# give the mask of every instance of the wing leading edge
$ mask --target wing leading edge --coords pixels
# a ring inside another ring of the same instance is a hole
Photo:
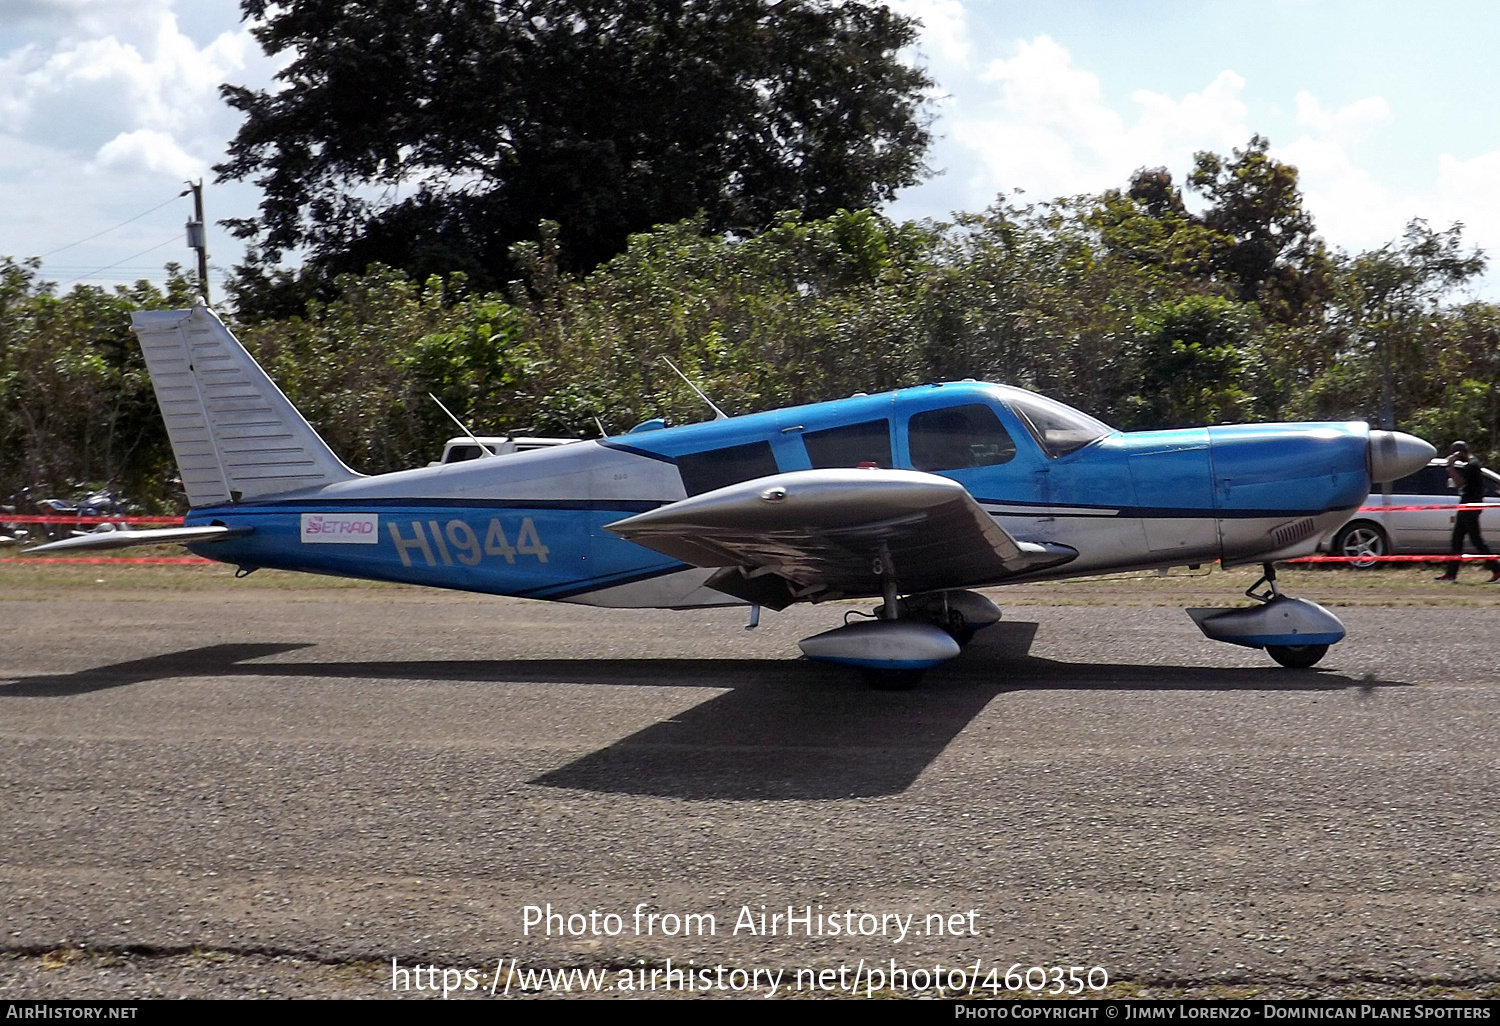
[[[710,587],[778,610],[793,602],[879,595],[888,576],[907,594],[989,584],[1072,560],[1078,553],[1068,546],[1017,541],[997,525],[958,482],[936,475],[906,470],[829,469],[789,472],[748,481],[694,496],[606,526],[628,540],[695,566],[723,568],[707,582]]]

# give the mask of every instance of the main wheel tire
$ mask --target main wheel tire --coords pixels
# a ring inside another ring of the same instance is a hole
[[[1312,667],[1322,659],[1329,649],[1328,644],[1313,644],[1311,645],[1279,646],[1267,646],[1266,651],[1278,663],[1286,667],[1303,669]]]
[[[903,670],[889,669],[866,669],[860,670],[864,680],[872,689],[888,691],[900,691],[909,690],[917,686],[923,678],[926,670],[916,669]]]
[[[968,627],[962,613],[955,609],[949,611],[946,624],[939,617],[935,625],[946,631],[957,643],[961,648],[967,646],[975,634],[975,630]]]
[[[1335,537],[1331,547],[1334,555],[1357,557],[1377,557],[1389,554],[1390,542],[1384,530],[1378,525],[1369,521],[1355,521],[1344,526]],[[1376,559],[1355,559],[1346,564],[1357,569],[1368,569],[1380,564]]]

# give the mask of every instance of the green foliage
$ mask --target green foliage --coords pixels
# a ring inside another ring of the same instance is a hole
[[[1305,394],[1292,400],[1293,412],[1325,416],[1358,416],[1389,427],[1407,423],[1419,408],[1437,406],[1444,389],[1482,368],[1492,371],[1482,339],[1492,338],[1486,319],[1474,311],[1495,308],[1483,305],[1457,315],[1441,305],[1447,296],[1482,272],[1486,264],[1481,252],[1464,252],[1459,225],[1439,233],[1421,220],[1412,221],[1400,241],[1335,262],[1331,274],[1333,298],[1322,343],[1303,357],[1324,363],[1327,369],[1311,381]]]
[[[339,298],[326,305],[310,302],[305,316],[244,326],[239,333],[243,342],[342,459],[361,472],[378,473],[421,465],[440,453],[443,440],[458,432],[429,396],[431,392],[478,430],[501,432],[524,424],[533,403],[524,385],[538,357],[521,337],[522,312],[492,297],[466,297],[462,276],[416,283],[392,268],[374,268],[366,275],[338,279]]]
[[[678,420],[701,419],[704,405],[661,359],[668,356],[732,414],[863,390],[883,389],[918,379],[911,328],[914,294],[920,290],[921,257],[931,245],[930,234],[911,225],[897,226],[866,211],[841,211],[827,219],[808,221],[789,211],[767,232],[745,239],[712,234],[700,218],[633,236],[626,251],[583,279],[560,279],[556,268],[534,250],[521,258],[532,266],[530,315],[537,347],[548,354],[541,405],[542,421],[551,429],[586,431],[596,416],[613,432],[658,415]]]
[[[1259,312],[1252,308],[1221,297],[1191,296],[1180,301],[1164,303],[1137,316],[1135,354],[1140,373],[1140,391],[1128,400],[1133,415],[1125,422],[1128,427],[1157,428],[1243,421],[1255,397],[1244,391],[1251,359],[1250,336]]]
[[[39,494],[70,495],[91,485],[109,484],[133,496],[169,501],[175,468],[140,350],[128,328],[130,310],[190,305],[196,286],[174,265],[168,265],[165,293],[144,281],[110,290],[81,285],[59,298],[49,283],[37,281],[37,262],[0,258],[0,496],[30,485]]]

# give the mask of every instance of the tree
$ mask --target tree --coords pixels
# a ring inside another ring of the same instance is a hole
[[[1256,134],[1243,150],[1235,149],[1231,161],[1211,152],[1198,152],[1187,184],[1206,198],[1211,205],[1201,218],[1204,226],[1227,237],[1229,243],[1219,249],[1214,263],[1222,276],[1235,283],[1240,301],[1257,303],[1268,318],[1287,324],[1315,311],[1325,294],[1329,261],[1323,243],[1316,235],[1312,216],[1302,205],[1297,168],[1268,157],[1269,140]]]
[[[1487,264],[1482,250],[1463,251],[1461,224],[1436,232],[1421,218],[1409,222],[1401,240],[1338,262],[1333,280],[1336,305],[1331,329],[1340,346],[1338,363],[1314,394],[1327,400],[1338,395],[1346,405],[1335,410],[1368,416],[1377,410],[1372,398],[1378,380],[1380,425],[1393,429],[1397,421],[1397,393],[1405,414],[1423,401],[1421,383],[1430,379],[1433,358],[1441,348],[1443,329],[1440,318],[1442,301],[1452,292],[1483,272]]]
[[[167,500],[173,493],[168,481],[176,471],[140,347],[129,330],[132,310],[179,307],[190,304],[197,288],[176,264],[168,264],[165,294],[144,281],[110,290],[81,284],[60,298],[51,283],[37,281],[38,260],[20,262],[0,257],[0,497],[25,486],[65,496],[90,485],[109,484],[135,499]]]
[[[1136,317],[1139,339],[1135,348],[1141,376],[1139,395],[1132,397],[1132,414],[1128,428],[1165,428],[1239,421],[1254,398],[1240,386],[1247,376],[1248,342],[1256,311],[1221,297],[1191,296],[1175,302],[1167,302]]]
[[[557,221],[565,270],[587,270],[624,249],[629,234],[702,213],[713,231],[749,232],[767,227],[783,209],[816,218],[884,202],[924,174],[926,75],[896,58],[915,39],[915,23],[877,4],[835,0],[241,0],[266,53],[292,56],[272,93],[225,85],[221,94],[246,117],[218,171],[220,180],[252,179],[265,191],[258,217],[231,223],[238,236],[257,240],[261,260],[274,262],[287,249],[304,247],[321,279],[380,260],[416,276],[462,270],[481,289],[503,283],[512,273],[508,247],[534,235],[539,219]],[[266,267],[246,265],[241,274],[267,274]]]
[[[1102,194],[1089,216],[1089,222],[1098,230],[1106,251],[1117,256],[1144,264],[1156,265],[1164,270],[1206,279],[1216,278],[1218,271],[1219,255],[1235,244],[1232,237],[1205,226],[1202,219],[1188,211],[1170,173],[1164,168],[1138,169],[1132,176],[1128,190],[1108,190]]]

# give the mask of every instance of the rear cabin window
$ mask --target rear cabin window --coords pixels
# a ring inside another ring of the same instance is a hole
[[[676,460],[687,494],[691,496],[748,480],[776,474],[778,470],[769,442],[762,441],[743,445],[678,456]]]
[[[991,408],[981,403],[928,411],[912,415],[907,425],[912,467],[925,471],[955,470],[996,465],[1008,462],[1015,456],[1016,448],[1013,440]]]
[[[828,429],[804,433],[802,437],[812,466],[816,469],[841,468],[854,468],[870,462],[881,468],[888,469],[893,467],[889,420],[881,419]]]

